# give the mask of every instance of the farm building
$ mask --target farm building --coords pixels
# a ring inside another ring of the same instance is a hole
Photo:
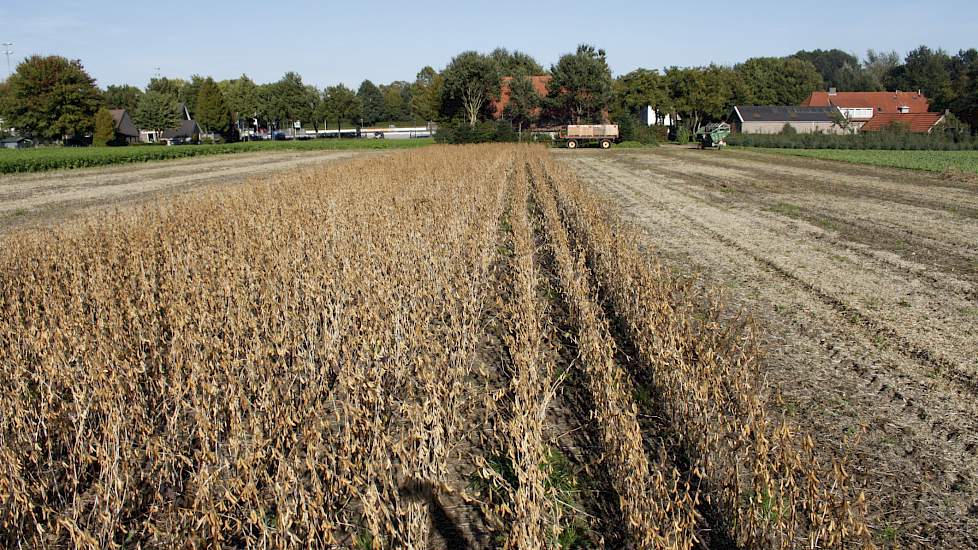
[[[853,123],[852,127],[858,131],[866,123],[877,115],[912,114],[928,113],[929,109],[929,100],[920,92],[838,92],[833,88],[826,92],[822,91],[813,92],[801,105],[808,107],[838,107],[843,114]]]
[[[895,126],[902,127],[903,130],[915,133],[931,133],[935,126],[944,120],[945,116],[939,113],[922,112],[924,113],[879,113],[860,127],[860,132],[865,132],[880,131],[893,128]]]
[[[663,110],[656,110],[650,105],[648,105],[641,110],[639,116],[642,122],[649,126],[658,125],[669,127],[672,127],[679,119],[677,114],[674,120],[671,114]]]
[[[494,119],[499,120],[503,115],[504,111],[510,100],[511,94],[510,83],[514,77],[502,77],[500,93],[500,99],[491,101],[491,107]],[[542,97],[546,97],[548,94],[547,86],[552,77],[548,75],[530,76],[533,89]]]
[[[780,133],[786,125],[790,125],[798,133],[842,133],[843,131],[832,118],[841,114],[837,107],[764,106],[736,106],[731,117],[731,122],[734,132],[750,134],[773,134]]]
[[[128,144],[133,144],[139,142],[140,138],[140,133],[131,118],[127,110],[123,109],[111,109],[110,113],[113,119],[115,131],[120,140]]]
[[[184,120],[179,127],[169,129],[164,131],[162,136],[162,140],[170,144],[183,144],[197,141],[201,133],[199,125],[193,120]]]
[[[199,137],[201,130],[199,126],[192,118],[190,113],[185,104],[179,104],[180,124],[176,127],[164,130],[160,136],[155,130],[139,129],[139,141],[146,143],[154,143],[181,144],[196,141]]]

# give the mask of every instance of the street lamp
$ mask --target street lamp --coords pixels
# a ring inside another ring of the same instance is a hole
[[[4,46],[4,51],[1,53],[5,54],[8,67],[8,78],[12,75],[10,60],[10,56],[14,53],[12,48],[15,44],[11,42],[6,42],[1,44]]]

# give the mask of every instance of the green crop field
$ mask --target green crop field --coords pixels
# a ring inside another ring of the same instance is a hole
[[[49,147],[21,150],[10,150],[0,149],[0,173],[37,172],[51,170],[92,167],[209,155],[282,150],[306,151],[317,150],[346,150],[406,148],[424,146],[434,142],[430,138],[418,139],[390,140],[376,139],[364,140],[344,139],[320,139],[304,141],[271,141],[208,145],[101,147]]]
[[[978,173],[978,151],[921,151],[899,150],[848,150],[826,149],[781,149],[759,148],[754,150],[774,154],[789,155],[878,166],[941,172],[951,170]]]

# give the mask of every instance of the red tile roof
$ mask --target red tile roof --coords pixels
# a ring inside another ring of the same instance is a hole
[[[498,119],[502,117],[504,109],[509,102],[511,93],[509,84],[513,77],[503,77],[501,82],[500,99],[492,102],[493,114],[494,118]],[[533,87],[542,98],[548,95],[547,86],[552,77],[549,75],[530,76],[531,82]]]
[[[916,92],[838,92],[834,94],[823,91],[815,91],[801,105],[806,106],[835,106],[845,108],[874,108],[874,114],[883,113],[899,113],[899,107],[905,106],[910,108],[910,113],[926,113],[929,108],[929,101],[925,96]]]
[[[879,113],[863,125],[859,130],[861,132],[882,130],[894,123],[903,124],[912,132],[919,133],[927,133],[939,122],[943,119],[943,115],[939,113],[912,113],[908,114],[892,113]]]

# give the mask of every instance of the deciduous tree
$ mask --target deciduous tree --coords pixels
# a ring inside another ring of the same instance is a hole
[[[873,49],[869,49],[863,62],[863,69],[877,85],[876,89],[887,90],[894,90],[896,86],[894,79],[894,74],[896,70],[901,64],[901,59],[899,54],[895,51],[877,51]]]
[[[840,91],[872,91],[878,89],[880,84],[866,72],[858,58],[850,53],[837,49],[823,50],[818,49],[810,51],[801,50],[791,57],[812,63],[821,76],[826,87],[833,87]]]
[[[43,140],[65,140],[91,132],[94,126],[94,115],[103,102],[93,79],[78,60],[69,60],[60,56],[43,56],[34,55],[21,62],[9,80],[9,124],[17,128],[21,134]]]
[[[607,64],[605,51],[590,45],[583,44],[578,46],[576,53],[563,55],[551,69],[552,78],[548,85],[548,95],[546,101],[551,110],[561,122],[568,123],[602,122],[605,112],[609,107],[612,94],[612,79],[610,69]]]
[[[640,68],[620,77],[614,82],[613,89],[614,102],[617,108],[634,115],[647,106],[651,106],[658,112],[672,113],[673,109],[673,103],[666,78],[656,70],[652,70]]]
[[[219,85],[233,120],[240,125],[243,120],[247,119],[249,127],[252,119],[259,118],[259,101],[258,86],[246,75],[242,74],[239,78],[220,82]]]
[[[904,64],[894,71],[895,79],[898,88],[904,90],[921,90],[929,99],[933,110],[943,111],[951,106],[955,98],[950,72],[951,58],[943,49],[932,50],[926,46],[921,46],[907,54]]]
[[[204,77],[198,74],[194,74],[189,81],[183,83],[178,92],[178,100],[186,106],[192,117],[197,118],[197,103],[200,91],[207,79],[214,80],[209,77]]]
[[[291,127],[293,122],[301,121],[304,116],[307,120],[313,114],[309,112],[309,100],[308,91],[303,83],[300,74],[293,72],[288,72],[282,78],[267,89],[264,98],[267,103],[266,107],[269,118],[280,123],[285,123]]]
[[[181,90],[186,83],[183,79],[163,77],[153,77],[150,81],[146,88],[146,92],[158,92],[167,96],[174,101],[180,101],[180,94]]]
[[[497,65],[502,76],[531,75],[529,76],[542,75],[547,73],[541,64],[528,54],[517,50],[511,51],[505,48],[497,48],[488,55]]]
[[[171,96],[157,91],[149,91],[142,96],[133,117],[134,121],[139,128],[155,130],[158,140],[164,130],[175,127],[180,123],[180,118],[177,100]]]
[[[109,109],[124,109],[132,113],[137,108],[140,97],[143,95],[143,91],[136,86],[128,85],[109,85],[103,94],[104,102],[105,106]]]
[[[380,87],[384,100],[384,117],[387,121],[392,122],[406,120],[411,118],[410,103],[410,84],[402,81],[396,81]]]
[[[198,94],[195,100],[196,110],[194,117],[204,132],[226,135],[230,129],[231,115],[224,98],[219,88],[212,78],[208,77],[201,83]]]
[[[541,97],[533,86],[530,76],[525,74],[519,74],[511,79],[508,84],[510,92],[509,101],[503,111],[503,118],[520,127],[527,126],[537,118],[539,108],[541,104]]]
[[[384,98],[382,93],[378,87],[369,80],[364,80],[356,93],[361,105],[361,111],[360,115],[365,125],[373,125],[380,121],[384,115]]]
[[[412,88],[410,109],[414,118],[428,122],[434,121],[438,116],[439,112],[441,92],[444,78],[430,66],[426,66],[418,73]]]
[[[101,106],[96,113],[94,121],[93,145],[98,146],[107,146],[113,143],[116,137],[113,117],[107,108]]]
[[[810,62],[795,58],[784,58],[766,57],[750,59],[734,68],[748,88],[752,102],[759,105],[800,105],[813,91],[824,89],[824,83],[816,67]]]
[[[470,127],[474,127],[490,101],[499,97],[501,75],[498,66],[491,58],[474,51],[468,51],[455,56],[443,72],[444,80],[442,90],[441,115],[449,119],[459,116],[463,117]]]
[[[341,129],[342,121],[355,122],[361,111],[360,99],[352,90],[341,84],[333,86],[327,87],[324,96],[324,110],[329,120],[335,121],[338,133]]]
[[[673,67],[667,70],[665,75],[675,110],[682,117],[683,126],[693,132],[705,121],[726,119],[734,104],[747,102],[748,92],[739,73],[730,68],[717,65],[712,65],[705,67],[683,68]]]

